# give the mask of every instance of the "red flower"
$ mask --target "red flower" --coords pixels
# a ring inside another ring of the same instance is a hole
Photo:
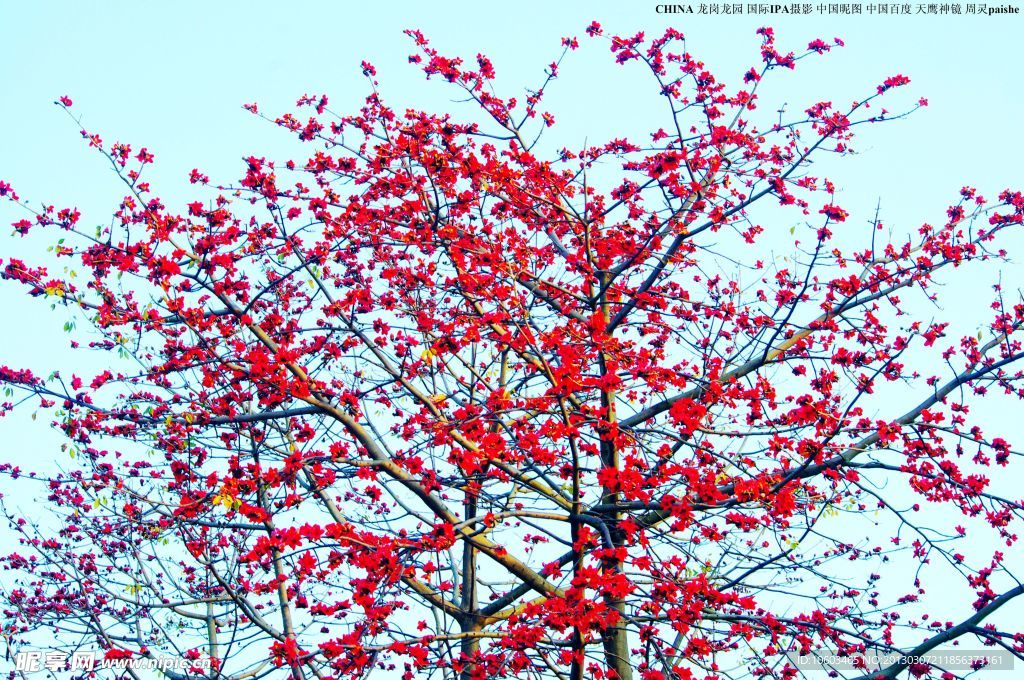
[[[907,77],[900,74],[897,74],[886,79],[883,83],[877,87],[877,92],[880,94],[892,88],[901,86],[909,83],[910,79]]]
[[[849,214],[847,211],[836,205],[832,204],[826,204],[819,212],[820,214],[824,214],[830,219],[837,222],[841,222],[845,221]]]
[[[814,51],[820,54],[825,52],[831,49],[832,46],[820,39],[816,39],[808,44],[808,51]]]

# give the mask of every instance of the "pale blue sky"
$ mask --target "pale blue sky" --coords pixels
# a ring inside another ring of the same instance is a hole
[[[121,140],[153,150],[158,163],[148,171],[156,193],[172,204],[196,198],[184,178],[196,165],[221,182],[238,177],[243,155],[278,157],[295,150],[288,135],[241,110],[241,103],[257,101],[269,112],[287,111],[301,94],[326,92],[338,112],[357,109],[368,90],[359,65],[363,58],[375,63],[385,99],[395,107],[452,108],[453,91],[436,82],[427,83],[407,59],[412,47],[402,28],[420,27],[440,50],[468,57],[484,51],[494,60],[503,94],[516,94],[540,82],[543,67],[559,54],[561,36],[579,34],[595,18],[612,33],[659,32],[670,23],[687,34],[689,49],[723,78],[734,79],[758,60],[757,25],[774,24],[781,47],[800,49],[812,38],[842,36],[847,47],[801,63],[795,73],[780,72],[762,87],[766,108],[786,101],[794,113],[822,98],[844,103],[869,94],[886,77],[899,72],[912,77],[911,85],[891,94],[894,110],[927,96],[931,104],[908,119],[862,129],[857,147],[862,153],[828,167],[853,222],[864,223],[880,199],[886,220],[905,234],[924,221],[938,221],[962,184],[973,184],[992,197],[1003,187],[1024,185],[1020,120],[1024,105],[1018,70],[1024,59],[1020,17],[945,16],[731,17],[657,14],[654,2],[520,3],[167,2],[0,2],[0,59],[5,69],[0,105],[0,178],[12,182],[25,199],[81,206],[86,225],[106,223],[121,194],[109,167],[79,139],[75,124],[51,102],[60,95],[71,95],[85,126],[108,141]],[[566,61],[547,103],[560,122],[553,131],[560,145],[574,146],[643,129],[642,122],[662,114],[646,83],[638,85],[637,70],[613,65],[606,44],[582,39],[583,47]],[[19,330],[0,335],[0,360],[46,372],[83,359],[68,356],[63,313],[49,314],[10,285],[0,285],[0,305]],[[25,256],[53,243],[49,234],[20,239],[1,228],[0,257]],[[998,276],[994,270],[973,290],[947,290],[947,305],[968,316],[982,308],[974,302]],[[0,204],[0,220],[6,223],[23,216]]]
[[[671,23],[687,35],[689,49],[723,78],[734,79],[758,59],[757,25],[775,25],[781,46],[800,50],[811,38],[841,36],[847,47],[801,63],[795,73],[780,73],[762,88],[766,108],[786,100],[794,113],[822,98],[844,103],[871,93],[882,79],[899,71],[913,80],[890,100],[897,109],[926,96],[931,104],[907,120],[862,129],[858,155],[828,168],[841,189],[842,204],[863,224],[880,198],[886,219],[905,233],[925,221],[937,221],[962,184],[974,184],[991,196],[1008,185],[1022,186],[1020,117],[1024,107],[1018,67],[1024,60],[1020,17],[942,16],[781,17],[664,15],[656,13],[654,2],[553,3],[271,2],[0,2],[0,62],[6,66],[0,101],[0,174],[29,199],[82,207],[86,224],[106,223],[121,194],[110,170],[78,137],[76,126],[51,102],[60,95],[71,95],[86,127],[109,141],[122,140],[154,151],[158,164],[147,171],[156,193],[171,203],[195,199],[184,177],[196,165],[221,182],[238,177],[243,155],[279,157],[295,150],[288,135],[240,110],[241,103],[257,101],[271,113],[286,111],[303,93],[328,93],[335,111],[356,110],[368,90],[358,64],[365,58],[377,65],[383,95],[393,105],[449,109],[454,92],[435,82],[427,83],[406,58],[412,48],[402,29],[420,27],[440,50],[469,57],[484,51],[494,60],[506,96],[539,83],[543,67],[559,54],[561,36],[578,34],[594,18],[612,32],[628,34],[644,28],[652,35]],[[636,83],[637,71],[612,65],[606,44],[583,40],[584,47],[565,63],[548,102],[560,121],[554,132],[560,145],[573,146],[644,128],[637,123],[660,113],[657,101]],[[45,371],[66,342],[59,331],[64,319],[48,316],[8,286],[0,286],[0,301],[8,315],[23,319],[20,332],[0,338],[3,359]],[[21,239],[0,228],[0,257],[28,253],[50,244],[50,237]],[[9,205],[0,207],[0,221],[16,218]]]
[[[73,97],[86,125],[105,136],[148,146],[157,153],[160,174],[177,177],[198,163],[233,176],[239,155],[263,151],[283,136],[241,112],[238,105],[255,99],[276,112],[307,91],[329,93],[336,109],[355,108],[367,90],[357,65],[364,58],[377,64],[383,89],[389,99],[443,104],[444,88],[423,85],[417,70],[405,62],[411,43],[400,32],[407,27],[419,27],[441,48],[472,57],[479,50],[491,55],[509,92],[537,82],[542,66],[557,55],[560,36],[579,33],[591,19],[599,19],[611,32],[658,31],[670,23],[687,33],[690,50],[727,77],[735,77],[757,57],[756,26],[774,24],[782,44],[802,48],[811,38],[841,36],[848,46],[783,77],[801,97],[849,99],[870,91],[882,78],[899,71],[912,77],[912,95],[929,97],[932,105],[909,122],[874,130],[866,148],[877,152],[864,163],[848,163],[853,185],[870,195],[902,178],[917,193],[955,189],[961,181],[1006,183],[1021,149],[1018,121],[1024,100],[1019,83],[1022,20],[1018,17],[939,16],[861,17],[710,17],[656,14],[654,2],[520,3],[472,2],[217,2],[1,2],[0,53],[6,71],[0,101],[0,175],[15,180],[28,197],[56,196],[89,205],[105,183],[103,169],[78,144],[74,128],[50,102],[63,93]],[[622,86],[595,44],[566,65],[553,107],[583,135],[625,129],[634,114],[629,97],[604,95],[605,84]]]
[[[655,2],[447,2],[209,2],[0,2],[0,62],[5,66],[0,96],[0,179],[10,181],[26,199],[81,206],[86,225],[106,223],[121,193],[108,167],[80,141],[75,125],[51,102],[60,95],[70,95],[85,126],[108,141],[121,140],[153,150],[158,161],[151,178],[156,193],[173,202],[192,199],[185,176],[196,165],[218,180],[228,181],[240,174],[242,155],[278,156],[291,147],[288,135],[240,110],[241,103],[256,101],[268,112],[285,111],[304,93],[328,93],[335,111],[356,110],[368,91],[358,63],[364,58],[376,64],[384,97],[392,104],[442,110],[454,93],[438,83],[427,83],[406,59],[412,48],[402,28],[421,28],[440,50],[469,57],[483,51],[493,59],[505,95],[539,83],[543,67],[560,53],[560,37],[579,34],[595,18],[610,31],[627,35],[643,28],[654,35],[670,24],[687,34],[689,49],[723,78],[734,79],[758,60],[757,26],[774,25],[782,47],[800,50],[814,37],[843,37],[847,47],[801,64],[795,73],[784,73],[764,90],[771,101],[789,100],[792,112],[824,98],[844,103],[871,93],[879,82],[898,72],[913,80],[891,100],[906,105],[926,96],[931,104],[909,119],[861,131],[860,156],[843,160],[830,174],[841,188],[842,204],[863,224],[880,198],[888,220],[908,232],[924,221],[938,221],[962,184],[973,184],[991,197],[1007,186],[1023,187],[1020,68],[1024,58],[1021,16],[780,17],[668,16],[655,13]],[[554,131],[562,145],[573,146],[637,130],[636,122],[652,114],[628,72],[613,66],[605,44],[585,43],[565,65],[548,104],[561,121]],[[50,314],[11,285],[0,284],[0,303],[8,329],[0,335],[0,362],[42,371],[75,366],[83,357],[68,355],[63,313]],[[43,460],[58,443],[24,412],[1,423],[0,460]],[[994,270],[973,289],[948,290],[947,305],[966,318],[983,307],[975,301],[997,277]],[[0,226],[0,257],[21,256],[52,243],[52,237],[19,239]],[[21,216],[0,204],[0,221],[7,223]],[[1021,286],[1020,269],[1007,273],[1011,287]]]

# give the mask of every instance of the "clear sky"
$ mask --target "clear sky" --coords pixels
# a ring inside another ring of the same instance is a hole
[[[908,119],[863,131],[857,146],[862,153],[837,165],[831,176],[842,189],[842,204],[863,224],[880,200],[888,220],[909,231],[924,221],[939,221],[961,185],[972,184],[991,197],[1007,186],[1024,187],[1021,68],[1024,63],[1021,16],[707,16],[658,14],[655,2],[434,2],[114,2],[0,1],[0,62],[4,67],[0,96],[0,176],[30,200],[82,207],[86,225],[106,223],[119,198],[119,187],[108,167],[79,140],[76,125],[51,102],[61,95],[70,95],[85,127],[109,141],[122,140],[155,152],[154,193],[175,202],[189,200],[187,171],[198,166],[216,180],[229,181],[241,174],[243,155],[276,157],[291,145],[289,136],[241,110],[242,103],[255,101],[272,113],[285,111],[304,93],[327,93],[336,111],[356,110],[368,91],[359,61],[374,62],[384,96],[390,103],[438,110],[451,106],[451,91],[424,78],[406,59],[412,48],[402,29],[419,27],[441,51],[472,58],[479,51],[492,57],[506,95],[540,83],[544,66],[559,54],[561,36],[578,35],[595,18],[613,33],[630,34],[643,29],[654,35],[670,24],[687,34],[689,50],[722,77],[733,81],[758,60],[757,26],[773,25],[782,48],[802,49],[811,39],[841,37],[847,46],[805,63],[772,85],[796,112],[823,98],[843,103],[868,95],[887,77],[900,72],[913,80],[893,101],[908,105],[924,96],[931,104]],[[613,65],[604,45],[585,42],[566,64],[548,105],[561,120],[555,134],[568,147],[630,132],[630,122],[650,115],[629,74]],[[0,363],[46,371],[68,367],[67,339],[60,330],[66,317],[28,300],[13,286],[0,283],[0,303],[6,327],[0,335]],[[24,414],[0,423],[0,460],[41,460],[49,446]],[[50,244],[53,239],[19,239],[0,226],[0,257],[7,259]],[[978,311],[977,290],[948,290],[947,305],[966,317]],[[0,205],[0,221],[7,223],[22,216]],[[978,280],[981,292],[999,276],[994,271]],[[1007,274],[1021,285],[1020,268]]]
[[[78,138],[76,126],[52,101],[69,94],[83,125],[109,142],[119,140],[150,148],[158,159],[150,177],[156,193],[170,202],[192,200],[185,176],[196,165],[221,182],[237,178],[246,155],[277,157],[294,148],[288,135],[242,111],[241,104],[256,101],[269,112],[284,112],[304,93],[328,93],[335,111],[356,110],[368,90],[359,65],[364,58],[376,64],[383,93],[390,104],[430,109],[451,108],[451,90],[429,82],[407,60],[412,44],[401,30],[420,27],[442,51],[469,57],[483,51],[493,59],[506,95],[540,83],[543,67],[559,54],[561,36],[580,35],[593,18],[615,34],[658,33],[670,24],[686,33],[689,49],[724,79],[733,80],[758,60],[756,26],[774,25],[781,46],[801,50],[811,38],[841,36],[847,47],[801,63],[796,72],[778,74],[762,92],[795,112],[822,98],[844,103],[869,94],[885,77],[902,72],[913,80],[890,101],[898,108],[927,96],[931,104],[906,120],[861,130],[858,156],[842,160],[830,174],[840,187],[842,203],[863,224],[880,199],[886,220],[908,232],[924,221],[937,221],[962,184],[973,184],[991,196],[1007,186],[1023,186],[1020,66],[1024,61],[1021,16],[714,16],[658,14],[655,2],[262,2],[0,2],[0,61],[5,67],[0,103],[0,175],[30,200],[80,206],[87,224],[106,223],[121,194],[109,167]],[[584,47],[566,62],[548,102],[560,121],[554,132],[567,147],[623,134],[652,113],[634,78],[638,72],[614,66],[604,44],[583,40]],[[62,314],[47,315],[10,286],[0,286],[0,302],[7,318],[18,318],[17,331],[0,335],[0,358],[47,373],[66,347]],[[21,239],[0,228],[0,257],[37,252],[53,239]],[[971,310],[975,291],[948,291],[950,303]],[[21,218],[0,205],[0,221]]]
[[[0,53],[5,69],[0,101],[0,176],[16,181],[24,195],[109,207],[103,200],[115,189],[100,164],[79,145],[74,127],[51,102],[59,95],[70,94],[85,125],[105,137],[147,146],[156,153],[161,175],[177,179],[197,164],[231,177],[237,174],[239,155],[266,151],[283,136],[239,110],[243,102],[256,101],[277,112],[306,92],[327,92],[339,111],[356,107],[367,90],[358,65],[363,58],[376,64],[386,97],[415,104],[449,94],[443,88],[423,85],[419,72],[405,61],[411,46],[401,29],[420,27],[439,48],[471,57],[481,50],[491,56],[509,93],[538,82],[543,66],[558,54],[560,36],[579,35],[592,18],[616,33],[658,32],[670,24],[684,31],[690,49],[725,77],[734,78],[756,60],[758,43],[753,31],[758,25],[775,25],[781,44],[801,49],[811,38],[841,36],[848,45],[780,80],[794,83],[799,98],[848,100],[871,91],[883,78],[899,71],[913,78],[911,98],[928,97],[932,106],[905,123],[873,130],[864,150],[874,152],[862,162],[847,163],[848,185],[869,194],[887,189],[891,198],[944,196],[964,182],[998,186],[1021,174],[1016,160],[1022,149],[1019,121],[1024,102],[1019,75],[1024,56],[1021,16],[706,16],[657,14],[654,2],[265,2],[0,2]],[[572,120],[578,137],[624,128],[624,116],[636,116],[600,46],[592,45],[566,64],[553,109]]]

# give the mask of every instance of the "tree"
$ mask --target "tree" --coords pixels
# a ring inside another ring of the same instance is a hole
[[[153,154],[82,131],[127,188],[109,229],[85,229],[77,209],[36,208],[3,181],[0,195],[33,214],[14,223],[16,232],[55,231],[54,255],[80,272],[54,276],[51,263],[7,258],[1,275],[48,305],[77,315],[73,347],[109,353],[108,368],[95,374],[39,376],[19,368],[0,368],[11,408],[26,401],[50,409],[74,456],[68,471],[44,477],[3,465],[18,484],[42,484],[54,521],[5,509],[21,543],[8,557],[5,638],[15,650],[47,631],[50,645],[99,646],[109,657],[179,655],[196,661],[192,674],[223,678],[387,676],[613,678],[795,677],[791,653],[920,654],[961,637],[1024,655],[1024,633],[996,624],[998,609],[1024,592],[999,548],[1014,547],[1022,502],[1004,495],[990,477],[1020,454],[973,421],[973,405],[1022,396],[1022,300],[996,285],[985,332],[945,340],[953,320],[927,319],[923,307],[942,298],[939,283],[1006,260],[998,240],[1022,223],[1024,195],[1007,189],[991,202],[966,186],[938,225],[924,224],[904,240],[875,217],[859,228],[827,179],[810,173],[812,158],[850,154],[854,128],[900,118],[877,103],[910,80],[895,74],[847,109],[818,101],[793,118],[758,109],[758,90],[770,76],[842,44],[814,40],[801,55],[779,50],[772,29],[761,29],[761,62],[730,88],[681,47],[682,35],[608,37],[596,22],[585,33],[608,44],[617,62],[647,75],[664,109],[663,128],[574,149],[549,139],[560,130],[541,106],[562,60],[580,44],[569,37],[540,87],[521,99],[498,97],[492,63],[444,57],[416,30],[414,63],[469,101],[458,115],[392,110],[378,93],[373,65],[362,63],[372,91],[357,114],[337,116],[319,94],[297,101],[308,113],[267,117],[314,149],[304,163],[249,157],[238,185],[217,185],[194,169],[195,201],[179,212],[163,203],[142,176]],[[974,606],[958,620],[935,619],[941,601],[925,585],[941,575],[944,591]],[[902,658],[881,668],[883,678],[928,667]],[[774,260],[763,244],[788,244],[792,257]]]

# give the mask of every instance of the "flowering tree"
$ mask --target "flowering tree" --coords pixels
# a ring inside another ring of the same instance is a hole
[[[393,110],[378,95],[373,65],[362,64],[372,90],[358,114],[335,115],[322,95],[298,100],[309,113],[269,118],[314,149],[302,163],[251,157],[238,185],[216,185],[195,169],[196,200],[179,212],[164,204],[142,176],[153,154],[81,132],[113,166],[127,190],[109,229],[83,229],[77,209],[35,208],[4,181],[0,196],[33,213],[13,224],[16,232],[54,231],[56,258],[74,263],[78,276],[51,274],[45,262],[2,261],[3,279],[85,321],[71,346],[112,354],[101,372],[43,377],[19,368],[0,368],[10,410],[26,400],[49,409],[73,456],[70,470],[44,476],[3,465],[16,484],[41,485],[56,521],[5,510],[21,542],[8,556],[4,638],[16,649],[50,630],[49,645],[100,647],[110,656],[180,654],[219,678],[388,676],[614,678],[794,677],[788,653],[921,653],[963,637],[1023,654],[1024,634],[995,625],[997,609],[1024,592],[998,548],[1014,545],[1022,504],[993,488],[988,467],[1005,468],[1018,453],[971,421],[972,403],[1024,396],[1021,368],[1024,304],[996,287],[985,332],[947,340],[948,321],[924,319],[917,310],[941,296],[935,282],[1005,258],[997,240],[1023,221],[1024,195],[1007,189],[991,202],[966,187],[938,224],[924,224],[905,240],[839,206],[833,182],[809,172],[812,156],[849,153],[854,128],[902,116],[880,108],[880,99],[909,80],[897,74],[846,108],[818,101],[790,120],[759,111],[757,91],[773,74],[841,44],[814,40],[801,55],[781,51],[770,29],[761,29],[761,61],[731,89],[683,49],[681,35],[609,37],[594,23],[585,32],[609,45],[616,61],[647,75],[664,107],[662,128],[573,149],[551,140],[560,130],[541,106],[561,62],[551,63],[542,86],[519,99],[497,96],[491,62],[443,57],[416,31],[414,64],[460,91],[472,110],[455,115]],[[941,570],[946,596],[973,603],[970,616],[936,619],[926,580]],[[903,659],[877,671],[883,678],[927,669]],[[787,241],[793,256],[774,260],[760,244]]]

